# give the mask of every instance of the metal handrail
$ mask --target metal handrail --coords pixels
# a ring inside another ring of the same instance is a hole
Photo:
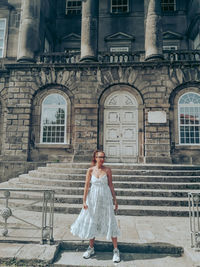
[[[200,250],[200,193],[188,193],[189,211],[190,228],[191,240],[191,247],[197,249],[195,250]]]
[[[9,231],[7,222],[10,216],[18,220],[26,223],[36,228],[41,230],[41,238],[40,243],[42,244],[46,243],[50,244],[54,243],[53,233],[54,221],[54,198],[55,192],[54,190],[44,189],[33,189],[11,188],[0,188],[0,193],[2,193],[2,196],[0,196],[0,200],[1,199],[5,200],[5,205],[2,209],[1,207],[0,213],[3,219],[4,220],[3,225],[2,235],[6,237],[7,236]],[[42,202],[42,219],[41,226],[36,225],[22,218],[20,218],[15,215],[14,216],[14,211],[18,209],[23,209],[28,206],[33,205],[40,202]],[[30,204],[23,205],[18,208],[13,209],[9,206],[9,202],[11,199],[14,200],[23,200],[26,198],[22,197],[22,198],[12,195],[13,192],[34,192],[41,193],[41,197],[36,197],[28,198],[29,200],[33,200],[35,201]]]

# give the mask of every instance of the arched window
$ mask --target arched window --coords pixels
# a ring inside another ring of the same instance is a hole
[[[43,100],[42,105],[41,126],[41,136],[40,141],[41,143],[52,144],[57,144],[66,143],[67,137],[66,139],[67,113],[67,103],[64,97],[59,94],[55,93],[49,95]]]
[[[200,94],[190,92],[183,94],[179,99],[178,104],[179,132],[179,144],[184,145],[199,145],[200,143]]]

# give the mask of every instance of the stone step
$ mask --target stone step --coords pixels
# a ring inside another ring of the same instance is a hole
[[[167,198],[174,197],[180,197],[187,198],[189,192],[195,192],[199,193],[199,190],[176,190],[150,189],[132,189],[128,188],[120,189],[116,188],[115,191],[117,196],[141,196],[162,197],[169,197]],[[45,189],[56,190],[54,191],[58,194],[75,195],[83,195],[84,189],[82,188],[69,187],[46,185],[30,184],[22,182],[20,182],[18,178],[10,180],[7,184],[6,187],[10,188],[14,188],[35,189]],[[1,185],[1,187],[5,187],[4,185]]]
[[[120,267],[133,267],[137,265],[135,261],[142,263],[138,266],[147,266],[152,267],[159,266],[178,266],[184,267],[188,266],[185,264],[182,256],[184,252],[183,248],[179,246],[175,246],[167,243],[162,242],[154,243],[132,243],[118,242],[118,246],[120,251],[121,262],[115,265],[112,261],[113,251],[113,247],[111,242],[100,241],[96,240],[95,243],[95,256],[90,258],[89,260],[82,258],[83,252],[88,248],[88,242],[74,241],[63,241],[60,246],[61,250],[57,258],[52,264],[56,267],[64,267],[80,266],[84,267],[88,266],[93,267],[112,267],[116,265]]]
[[[121,253],[147,253],[145,254],[152,253],[165,253],[167,254],[181,256],[184,252],[184,251],[183,247],[173,245],[165,242],[153,243],[141,243],[143,244],[137,243],[132,243],[118,242],[118,246]],[[85,251],[88,247],[88,242],[76,241],[62,241],[60,247],[61,250],[74,251]],[[109,252],[113,252],[113,246],[111,242],[110,242],[95,240],[95,251],[98,252],[105,252],[105,251]]]
[[[189,216],[189,211],[188,207],[183,207],[177,206],[179,207],[163,206],[143,206],[131,205],[133,206],[125,205],[121,205],[120,204],[118,212],[117,210],[117,215],[132,216],[185,216]],[[42,210],[42,201],[39,203],[35,203],[35,201],[26,199],[27,200],[20,200],[14,199],[16,200],[9,200],[9,207],[11,208],[15,208],[25,210],[29,210],[39,212],[43,211]],[[54,210],[56,213],[75,214],[79,214],[81,210],[82,206],[81,204],[57,203],[56,202],[54,206]],[[1,204],[5,202],[0,201]]]
[[[97,251],[94,256],[88,261],[87,259],[83,259],[83,251],[80,252],[77,248],[78,251],[73,251],[67,250],[62,252],[57,260],[53,265],[55,267],[90,267],[111,267],[115,266],[120,267],[174,267],[189,267],[185,261],[184,257],[178,257],[175,255],[173,256],[168,254],[158,253],[160,254],[154,253],[130,253],[124,252],[126,253],[120,252],[121,262],[114,265],[112,261],[113,253],[111,252],[105,252],[107,251],[101,252]]]
[[[107,166],[111,168],[112,169],[120,169],[139,170],[164,170],[162,169],[169,170],[200,170],[200,165],[191,165],[171,164],[161,164],[163,165],[157,164],[138,164],[112,163],[106,163],[105,166]],[[67,168],[69,168],[88,169],[91,165],[88,163],[47,163],[47,167]]]
[[[120,205],[131,205],[158,206],[188,206],[188,198],[175,198],[164,199],[161,197],[149,197],[131,196],[133,197],[125,196],[118,196],[117,198],[119,206]],[[82,195],[69,195],[55,194],[55,202],[57,203],[82,204],[83,200],[82,201],[83,197]],[[11,194],[10,199],[15,198],[19,199],[34,200],[42,197],[42,194],[37,192],[24,192],[26,191],[18,192],[13,191],[15,192],[11,192]]]
[[[154,175],[173,176],[200,176],[200,170],[180,170],[176,171],[162,170],[130,170],[124,169],[126,170],[120,169],[114,169],[112,172],[114,176],[115,174],[122,175]],[[47,167],[40,167],[39,166],[38,171],[43,172],[49,172],[57,174],[57,173],[62,174],[86,174],[86,170],[84,169],[76,168],[65,168],[51,167],[53,168]]]
[[[200,176],[158,176],[160,175],[155,176],[129,175],[119,175],[115,174],[114,176],[113,174],[113,181],[133,181],[150,182],[154,182],[152,181],[159,182],[164,182],[162,183],[169,182],[196,182],[200,182]],[[20,177],[29,178],[29,177],[40,178],[44,178],[60,180],[78,180],[85,181],[85,174],[57,174],[46,172],[41,172],[34,170],[36,171],[29,171],[29,173],[20,175]]]
[[[175,190],[187,189],[191,190],[192,189],[198,190],[200,187],[200,183],[168,183],[156,182],[158,183],[152,182],[117,182],[113,181],[114,187],[117,188],[135,188],[162,189],[177,189]],[[48,179],[34,178],[28,178],[21,176],[20,176],[18,181],[33,184],[43,185],[60,186],[71,187],[84,188],[85,182],[83,181],[69,181]]]

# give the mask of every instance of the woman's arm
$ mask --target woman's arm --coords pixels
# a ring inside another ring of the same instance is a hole
[[[88,207],[86,203],[87,196],[88,194],[89,188],[91,177],[92,168],[90,168],[87,170],[86,177],[84,190],[83,201],[83,208],[85,209],[89,208]]]
[[[116,198],[116,194],[115,193],[113,184],[112,179],[112,172],[110,168],[108,168],[107,171],[108,180],[108,184],[110,188],[113,199],[114,204],[115,206],[115,210],[118,210],[118,206]]]

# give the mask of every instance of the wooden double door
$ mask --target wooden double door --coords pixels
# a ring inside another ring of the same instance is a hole
[[[124,91],[119,91],[111,94],[106,100],[104,106],[104,149],[108,162],[137,162],[138,156],[138,105],[136,100],[133,95],[128,92]]]

